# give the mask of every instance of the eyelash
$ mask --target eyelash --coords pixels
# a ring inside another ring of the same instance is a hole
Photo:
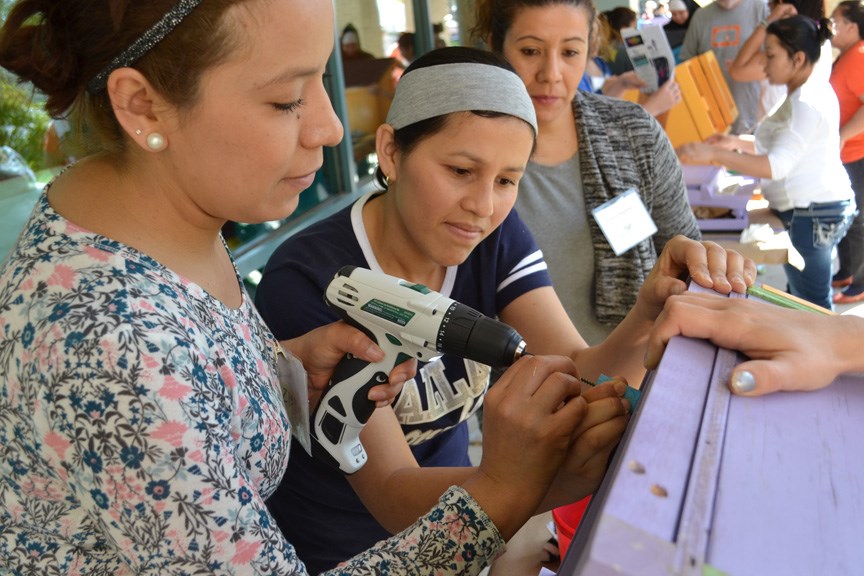
[[[463,168],[455,167],[451,167],[451,171],[458,176],[467,176],[471,174],[471,170]],[[507,178],[499,178],[497,181],[499,185],[508,186],[515,186],[518,184],[513,179]]]
[[[277,110],[282,112],[289,113],[294,112],[305,104],[305,101],[301,98],[293,102],[287,103],[273,103],[272,106]]]

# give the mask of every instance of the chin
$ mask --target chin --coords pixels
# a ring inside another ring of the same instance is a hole
[[[243,215],[247,219],[235,221],[251,224],[258,224],[268,222],[281,220],[290,216],[297,210],[299,203],[299,194],[287,201],[285,201],[276,206],[260,206],[264,211],[259,210],[254,213]]]

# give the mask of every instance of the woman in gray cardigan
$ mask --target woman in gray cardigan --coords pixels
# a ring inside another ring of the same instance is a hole
[[[538,6],[525,0],[487,0],[478,2],[477,31],[495,51],[507,57],[525,83],[535,106],[539,127],[537,149],[521,182],[516,208],[533,233],[548,263],[553,283],[571,319],[589,343],[602,341],[635,303],[637,293],[665,243],[678,233],[699,240],[700,232],[688,202],[681,167],[666,134],[656,120],[636,104],[578,91],[577,87],[584,71],[595,10],[592,0],[558,0]],[[611,220],[605,235],[593,213],[607,202],[632,190],[638,194],[656,228],[655,234],[644,228],[635,245],[622,251],[616,242],[627,228],[640,226],[630,218]]]

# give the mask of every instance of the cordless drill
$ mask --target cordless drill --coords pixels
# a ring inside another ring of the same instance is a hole
[[[443,354],[452,354],[495,367],[509,366],[525,353],[525,342],[514,329],[467,306],[446,297],[422,285],[359,267],[345,266],[338,271],[326,290],[325,300],[345,321],[366,333],[386,354],[382,361],[373,363],[348,355],[339,363],[314,412],[311,426],[312,456],[349,474],[356,472],[365,464],[367,456],[358,436],[375,408],[375,403],[367,399],[370,388],[387,382],[390,370],[396,365],[412,358],[425,362],[435,360]]]

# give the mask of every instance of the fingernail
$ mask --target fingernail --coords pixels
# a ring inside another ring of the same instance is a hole
[[[731,382],[731,386],[734,392],[739,393],[747,393],[753,391],[756,386],[755,377],[748,371],[743,370],[736,373],[733,377]]]

